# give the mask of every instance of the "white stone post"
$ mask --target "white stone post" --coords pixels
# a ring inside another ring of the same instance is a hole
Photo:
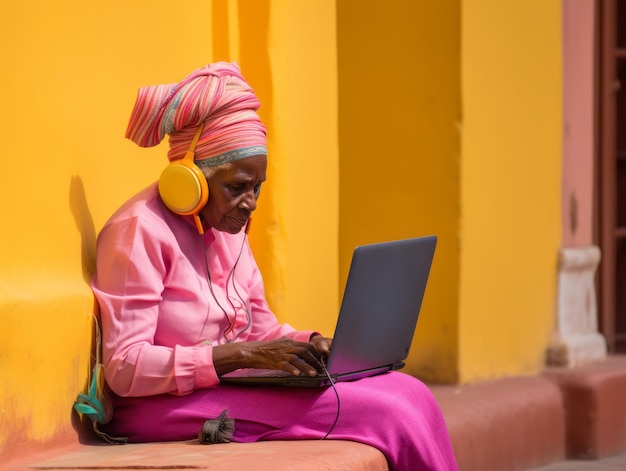
[[[594,279],[596,270],[600,260],[600,249],[596,246],[581,248],[564,248],[560,250],[558,274],[557,319],[554,337],[547,353],[547,365],[572,367],[606,359],[607,349],[605,338],[598,332],[597,317],[597,308]]]

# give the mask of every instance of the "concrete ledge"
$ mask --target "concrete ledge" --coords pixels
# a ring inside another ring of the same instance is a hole
[[[540,377],[516,377],[463,386],[435,386],[431,388],[443,411],[450,434],[460,470],[467,471],[513,471],[522,470],[562,460],[565,455],[565,441],[563,404],[559,389],[553,381]]]
[[[464,386],[430,386],[444,413],[460,469],[464,471],[518,471],[559,461],[565,457],[565,424],[561,391],[553,380],[541,376],[510,378]],[[213,470],[252,469],[263,471],[279,469],[294,470],[358,470],[388,471],[388,465],[381,452],[369,446],[352,442],[328,440],[322,441],[262,442],[245,444],[199,445],[196,441],[184,442],[115,446],[103,445],[75,444],[47,450],[21,448],[4,469],[12,471],[75,469],[97,469],[101,471],[145,468],[168,469],[209,469]]]
[[[277,469],[307,471],[322,470],[389,471],[386,460],[381,452],[370,446],[353,442],[336,440],[318,441],[282,441],[247,443],[234,443],[214,445],[202,445],[195,441],[166,443],[115,445],[79,445],[57,449],[53,456],[48,451],[38,455],[36,452],[3,465],[2,469],[9,471],[65,470],[97,469],[99,471],[115,471],[137,469],[183,469],[227,471],[238,470],[273,471]]]
[[[567,447],[567,455],[571,458],[595,459],[612,455],[626,450],[626,356],[617,355],[609,357],[604,361],[573,369],[561,368],[549,368],[543,375],[551,380],[561,389],[564,403]]]

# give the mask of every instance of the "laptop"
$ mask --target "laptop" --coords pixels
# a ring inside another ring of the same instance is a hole
[[[299,387],[322,387],[336,381],[348,381],[379,374],[404,367],[413,338],[433,259],[437,241],[436,235],[358,246],[354,250],[331,348],[326,367],[327,372],[321,373],[314,377],[293,375],[283,371],[252,369],[242,369],[223,375],[220,382],[228,384],[267,385]]]

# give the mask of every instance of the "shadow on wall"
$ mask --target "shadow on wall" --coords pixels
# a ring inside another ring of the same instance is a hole
[[[96,263],[96,235],[95,226],[88,205],[84,186],[80,176],[72,176],[70,184],[69,199],[70,208],[77,228],[81,236],[81,254],[82,276],[88,287],[95,271]],[[72,426],[77,434],[79,442],[89,444],[100,443],[92,429],[93,424],[88,417],[77,413],[72,404],[70,418]],[[95,329],[92,329],[89,369],[82,392],[87,393],[94,367],[96,363],[96,338]],[[94,308],[93,313],[96,317],[98,309],[94,299]]]
[[[96,262],[96,233],[93,219],[89,210],[84,187],[82,180],[80,176],[72,176],[70,185],[69,200],[70,208],[77,228],[81,235],[81,254],[83,278],[88,285],[95,270]]]

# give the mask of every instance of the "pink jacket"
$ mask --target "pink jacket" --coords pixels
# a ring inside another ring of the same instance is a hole
[[[212,346],[232,341],[268,340],[285,337],[307,342],[314,331],[297,331],[288,324],[280,324],[267,305],[262,279],[244,233],[233,235],[208,229],[203,237],[199,235],[191,218],[174,215],[162,203],[154,183],[124,204],[105,225],[98,236],[97,251],[97,269],[92,281],[92,288],[100,306],[103,331],[103,359],[107,383],[116,394],[123,396],[145,396],[166,393],[185,395],[197,389],[210,387],[220,383],[212,361]]]

